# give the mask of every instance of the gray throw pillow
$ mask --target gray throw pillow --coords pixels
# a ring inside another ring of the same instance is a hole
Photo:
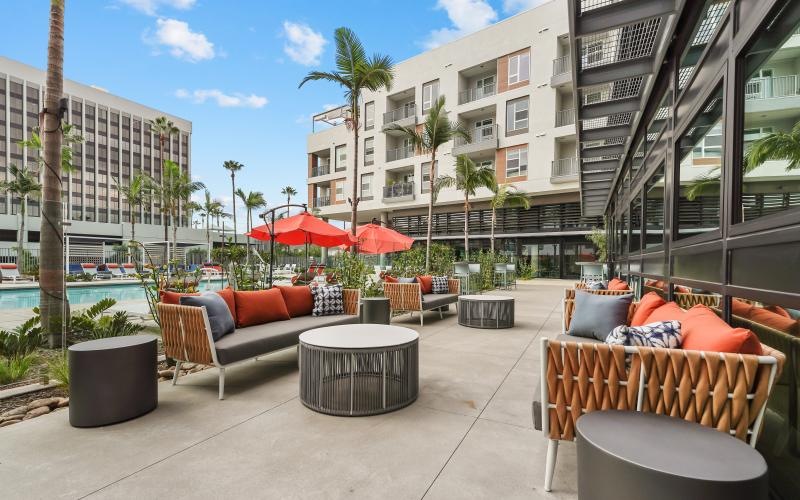
[[[567,334],[580,337],[593,338],[603,341],[608,337],[609,333],[618,326],[627,324],[628,311],[633,298],[633,294],[617,295],[599,295],[577,290],[575,297],[574,309]]]
[[[414,283],[416,282],[416,278],[414,277],[399,277],[398,280],[399,283]]]
[[[199,307],[205,306],[213,339],[216,341],[229,334],[235,332],[235,323],[227,304],[221,296],[214,292],[206,292],[198,296],[180,296],[180,305]]]

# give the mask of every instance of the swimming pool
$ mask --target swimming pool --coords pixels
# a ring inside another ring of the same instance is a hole
[[[139,283],[130,283],[125,284],[67,287],[68,299],[71,305],[86,304],[93,304],[104,298],[113,298],[118,302],[136,300],[146,300],[145,292]],[[40,293],[38,288],[0,290],[0,310],[11,309],[30,309],[39,305]],[[215,280],[209,281],[204,280],[200,285],[200,291],[222,289],[222,280]]]

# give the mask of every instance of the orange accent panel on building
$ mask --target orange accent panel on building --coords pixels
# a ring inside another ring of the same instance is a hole
[[[528,47],[507,55],[498,58],[497,63],[497,71],[498,93],[500,93],[522,87],[528,85],[530,80],[526,80],[509,85],[508,80],[508,74],[509,58],[515,55],[526,53],[530,53],[530,48]]]
[[[308,187],[308,205],[310,208],[314,208],[314,206],[315,184],[309,184]]]
[[[496,179],[498,184],[513,182],[527,181],[527,174],[525,175],[517,176],[506,178],[506,156],[508,151],[513,151],[527,147],[527,144],[520,145],[497,149],[495,159],[495,171]]]
[[[308,156],[308,177],[312,177],[312,173],[313,167],[315,167],[317,163],[317,157],[313,153],[309,153]]]

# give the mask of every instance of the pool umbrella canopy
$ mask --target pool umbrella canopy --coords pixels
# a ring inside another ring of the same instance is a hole
[[[355,241],[349,232],[338,228],[318,218],[307,212],[302,212],[293,216],[275,221],[274,226],[275,242],[293,246],[298,245],[311,244],[323,247],[334,247],[342,245],[349,246]],[[271,238],[268,223],[254,228],[247,234],[252,238],[268,242]]]
[[[415,240],[394,230],[377,224],[370,223],[358,227],[356,231],[356,237],[358,241],[358,252],[366,254],[381,254],[409,250]]]

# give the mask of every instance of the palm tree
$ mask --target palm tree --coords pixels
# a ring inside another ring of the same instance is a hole
[[[122,185],[115,179],[113,179],[120,193],[128,203],[131,222],[131,233],[130,242],[135,241],[135,227],[137,214],[140,212],[142,205],[150,198],[150,192],[148,188],[151,182],[149,178],[140,173],[132,177],[128,185]],[[130,259],[132,247],[129,245],[129,257]]]
[[[496,215],[497,210],[506,206],[521,206],[527,209],[531,206],[526,192],[517,189],[513,184],[503,184],[499,185],[495,182],[491,189],[493,193],[493,197],[490,201],[490,205],[492,210],[491,225],[491,234],[490,238],[491,252],[494,253],[495,249],[495,237]]]
[[[173,248],[172,255],[175,256],[177,251],[177,236],[178,226],[177,222],[181,211],[181,206],[189,203],[193,193],[206,187],[202,182],[192,181],[187,172],[182,172],[178,164],[168,159],[165,163],[165,170],[166,178],[162,180],[162,185],[153,185],[152,188],[157,194],[162,201],[162,205],[169,215],[171,222],[173,234],[172,243]]]
[[[252,222],[252,214],[253,210],[263,207],[267,204],[262,192],[254,191],[246,193],[241,189],[237,189],[236,194],[241,200],[244,206],[247,211],[246,216],[246,222],[247,232],[249,233],[253,227]],[[248,233],[247,240],[247,257],[248,263],[250,256],[250,237]],[[283,190],[290,189],[294,188],[288,187]]]
[[[42,190],[42,186],[38,181],[37,176],[24,167],[20,168],[11,163],[9,170],[14,179],[9,181],[0,181],[0,192],[7,192],[20,199],[20,205],[19,212],[21,219],[19,227],[17,246],[17,266],[22,269],[21,262],[23,250],[23,240],[25,242],[27,206],[29,197],[40,194]]]
[[[351,208],[351,233],[355,235],[357,224],[357,214],[359,201],[359,177],[358,173],[359,151],[360,102],[363,90],[375,92],[381,89],[391,90],[394,63],[390,57],[377,54],[368,57],[364,48],[356,34],[348,28],[341,27],[335,30],[336,59],[336,70],[331,72],[311,71],[301,82],[298,88],[310,81],[322,80],[339,84],[343,88],[349,111],[349,115],[346,121],[348,128],[353,130],[354,144]]]
[[[410,140],[413,146],[423,154],[430,154],[431,160],[430,175],[430,197],[428,207],[428,222],[426,244],[426,262],[425,267],[427,272],[430,267],[430,252],[432,237],[432,230],[433,208],[437,191],[436,180],[436,155],[439,147],[456,137],[462,137],[469,142],[470,138],[469,132],[459,122],[450,122],[447,118],[447,113],[445,109],[445,96],[440,96],[429,111],[420,131],[414,126],[404,127],[394,124],[388,126],[386,131],[398,131],[406,138]]]
[[[497,184],[493,168],[486,166],[478,167],[471,158],[465,155],[459,155],[456,161],[456,173],[455,177],[449,176],[441,176],[436,182],[442,187],[450,187],[454,186],[464,193],[464,207],[465,221],[464,226],[465,260],[469,261],[469,216],[470,204],[469,197],[476,195],[478,189],[482,187],[490,189]]]
[[[171,140],[172,135],[178,134],[179,131],[172,121],[168,120],[165,115],[149,121],[151,132],[158,136],[159,144],[159,156],[161,160],[161,186],[163,187],[165,180],[165,174],[167,173],[166,164],[166,160],[164,157],[164,144],[167,140]],[[168,242],[168,221],[165,216],[163,223],[164,227],[164,239]],[[167,211],[162,206],[162,214]]]
[[[234,238],[234,244],[238,244],[236,213],[236,207],[235,209],[236,200],[235,173],[243,168],[245,166],[237,161],[230,160],[223,162],[223,167],[230,172],[232,189],[232,208],[234,231],[233,230]]]
[[[219,200],[214,199],[212,200],[210,191],[206,189],[204,201],[200,206],[199,215],[205,219],[205,223],[207,242],[207,261],[211,261],[211,221],[215,219],[218,221],[223,214],[223,203]]]
[[[297,195],[298,194],[296,189],[291,186],[287,186],[283,188],[282,187],[281,193],[287,197],[287,205],[291,205],[291,199],[292,197]],[[288,213],[288,208],[287,211]]]
[[[47,112],[43,113],[43,144],[45,168],[43,172],[42,201],[40,235],[40,305],[41,323],[48,337],[48,343],[51,348],[61,345],[61,327],[65,315],[66,297],[64,291],[64,247],[62,201],[62,135],[60,109],[60,101],[63,96],[64,29],[64,0],[51,0],[50,8],[46,87],[44,104]]]

